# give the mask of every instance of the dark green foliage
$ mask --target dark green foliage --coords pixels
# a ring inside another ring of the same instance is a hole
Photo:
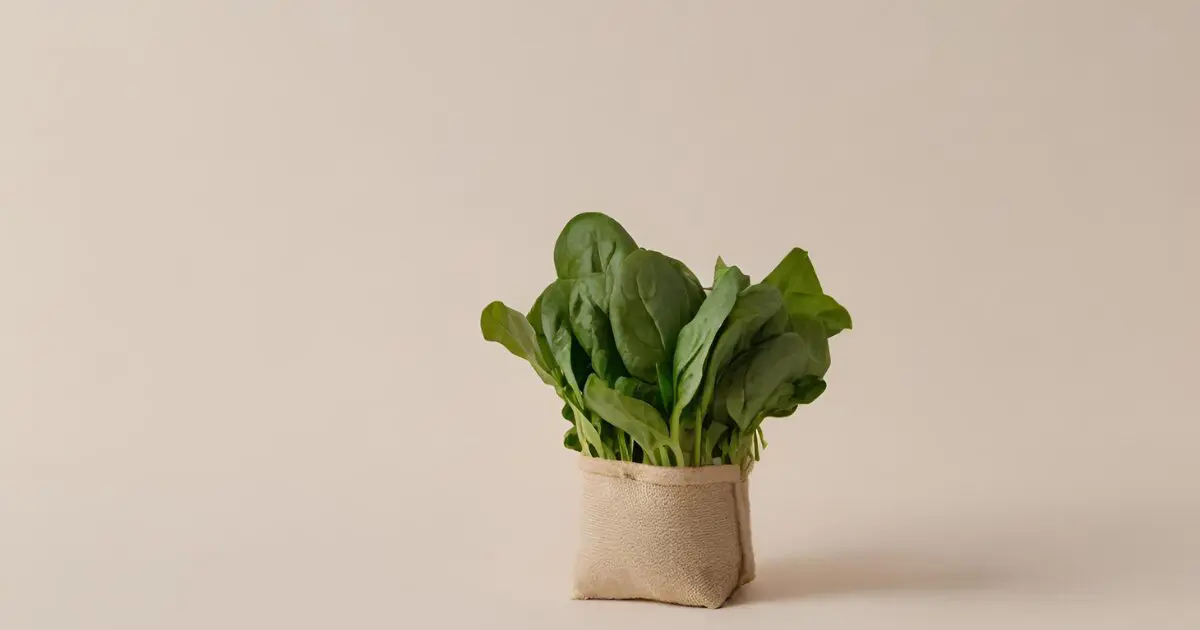
[[[717,258],[711,289],[705,289],[686,264],[656,251],[639,247],[620,224],[601,213],[583,213],[570,220],[555,243],[553,259],[557,278],[542,293],[525,316],[497,301],[488,305],[480,316],[483,335],[528,362],[543,381],[553,387],[563,403],[561,416],[572,424],[563,437],[564,446],[588,456],[660,465],[750,464],[765,447],[761,425],[766,417],[788,417],[823,394],[830,365],[829,338],[853,326],[848,311],[823,290],[808,253],[796,247],[758,284],[753,284],[741,270]]]

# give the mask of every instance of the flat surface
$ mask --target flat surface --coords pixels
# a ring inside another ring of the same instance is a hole
[[[636,628],[1190,629],[1200,627],[1200,413],[1197,402],[1200,235],[1200,5],[1194,2],[559,2],[88,2],[0,2],[0,627],[5,630],[421,628]],[[571,214],[600,209],[620,219],[641,244],[673,254],[706,278],[717,254],[759,279],[794,245],[810,250],[827,289],[852,310],[857,328],[834,339],[828,393],[796,417],[767,423],[767,449],[750,487],[759,578],[722,611],[569,600],[579,481],[553,394],[524,366],[478,334],[479,309],[495,298],[525,309],[552,276],[552,240]]]

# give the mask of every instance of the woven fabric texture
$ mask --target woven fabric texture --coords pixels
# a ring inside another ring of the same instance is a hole
[[[710,608],[720,608],[738,587],[754,579],[754,562],[750,529],[748,484],[739,467],[727,465],[690,468],[672,468],[583,457],[579,460],[583,478],[580,540],[575,564],[574,599],[639,599]]]

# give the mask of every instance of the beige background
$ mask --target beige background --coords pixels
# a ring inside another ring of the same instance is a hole
[[[536,627],[1089,628],[1200,628],[1200,426],[1197,397],[1200,164],[1200,4],[1193,2],[475,2],[74,2],[0,2],[0,627],[6,630],[283,628]],[[752,488],[760,578],[724,610],[709,612],[635,603],[569,602],[577,478],[552,393],[500,347],[480,340],[478,310],[494,298],[525,308],[550,277],[552,239],[573,212],[595,209],[616,215],[644,245],[672,252],[705,275],[717,253],[759,278],[794,244],[810,249],[828,288],[851,308],[859,328],[836,339],[829,393],[804,413],[766,426],[770,443]]]

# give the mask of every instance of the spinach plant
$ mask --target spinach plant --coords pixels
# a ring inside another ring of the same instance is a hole
[[[796,247],[760,282],[754,284],[746,274],[717,257],[711,287],[704,287],[687,265],[660,252],[640,247],[621,225],[603,213],[578,214],[563,228],[552,251],[556,276],[524,315],[498,301],[485,306],[480,319],[484,339],[499,343],[526,362],[563,402],[561,415],[570,425],[563,437],[564,446],[588,456],[665,466],[750,465],[766,446],[761,425],[767,417],[788,417],[823,394],[830,365],[829,338],[853,327],[849,312],[823,289],[808,253]]]

